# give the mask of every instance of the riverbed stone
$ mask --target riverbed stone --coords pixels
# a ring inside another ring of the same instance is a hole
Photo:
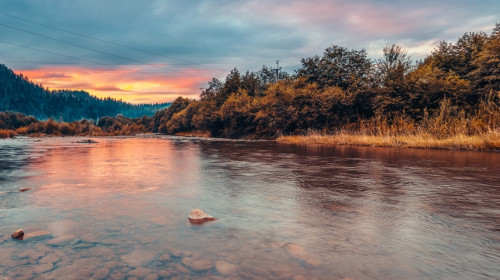
[[[151,250],[136,250],[131,253],[127,255],[122,256],[122,260],[132,267],[139,267],[151,261],[155,258],[156,254],[157,253]]]
[[[40,259],[39,263],[49,263],[53,264],[61,260],[60,259],[60,258],[53,254],[49,254],[51,255],[44,256],[44,257]]]
[[[104,258],[107,259],[111,259],[114,255],[115,257],[115,251],[108,247],[98,246],[96,247],[92,247],[87,250],[86,249],[85,255],[91,256]]]
[[[24,235],[24,231],[21,229],[16,230],[14,233],[12,233],[11,237],[14,239],[22,240],[22,239]]]
[[[190,222],[196,224],[202,223],[215,220],[215,218],[209,215],[202,210],[197,208],[195,209],[194,209],[190,212],[189,219]]]
[[[170,255],[168,254],[164,254],[160,256],[159,259],[161,261],[167,262],[171,260],[172,259]]]
[[[152,273],[153,274],[149,274],[145,279],[146,280],[158,280],[159,277],[158,274]]]
[[[99,280],[102,279],[107,279],[107,278],[109,274],[109,269],[105,268],[101,268],[99,269],[93,273],[92,278],[93,279]]]
[[[11,239],[12,237],[7,234],[3,234],[5,235],[0,235],[0,244]]]
[[[186,268],[186,267],[179,263],[180,264],[176,264],[175,267],[174,267],[177,273],[188,274],[190,273],[190,270]]]
[[[24,234],[23,240],[26,241],[31,240],[29,241],[40,240],[45,239],[50,237],[52,232],[44,230],[40,230],[40,231],[29,232]]]
[[[29,188],[30,187],[22,187],[24,188],[20,188],[19,191],[20,192],[25,192],[33,189]]]
[[[53,246],[61,246],[68,245],[76,241],[78,237],[75,235],[63,235],[63,236],[52,239],[48,241],[47,242],[46,244]]]
[[[139,277],[137,278],[143,279],[147,277],[152,271],[150,269],[142,268],[144,267],[140,267],[133,270],[129,271],[128,275]]]
[[[38,274],[39,274],[52,270],[54,267],[52,263],[42,263],[44,264],[40,264],[34,267],[34,272]]]
[[[322,260],[318,257],[310,254],[306,252],[306,250],[300,245],[291,243],[287,243],[285,246],[287,250],[288,254],[297,259],[303,261],[309,265],[316,267],[320,265]]]
[[[174,272],[170,269],[165,269],[161,270],[157,271],[157,272],[159,276],[159,277],[164,278],[170,278],[173,274]]]
[[[218,273],[228,275],[228,274],[232,274],[237,271],[237,266],[231,263],[230,263],[223,261],[216,261],[215,265]]]
[[[211,261],[204,259],[196,259],[189,257],[187,257],[182,260],[182,264],[192,270],[197,271],[203,271],[211,269],[213,266]]]
[[[79,228],[79,226],[77,222],[73,220],[69,219],[65,219],[67,220],[58,220],[50,223],[47,227],[47,229],[51,231],[55,237],[59,237],[72,234],[76,234],[75,230]]]
[[[38,260],[40,258],[45,255],[45,253],[37,250],[31,249],[27,249],[17,254],[17,257],[23,259],[21,258],[26,258]]]

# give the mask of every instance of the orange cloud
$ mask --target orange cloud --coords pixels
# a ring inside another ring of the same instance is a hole
[[[133,103],[144,103],[167,102],[171,101],[180,96],[195,98],[199,96],[200,88],[205,86],[206,82],[211,79],[211,74],[198,69],[185,69],[177,71],[162,73],[158,70],[153,71],[146,69],[141,69],[141,66],[130,66],[126,68],[114,69],[97,68],[74,66],[46,66],[36,69],[17,69],[16,72],[21,73],[26,76],[35,83],[40,84],[53,90],[61,89],[84,90],[95,96],[102,97],[110,97]]]

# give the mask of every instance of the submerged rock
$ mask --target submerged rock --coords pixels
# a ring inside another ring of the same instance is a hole
[[[222,261],[216,261],[215,265],[216,267],[217,272],[221,274],[225,274],[226,275],[235,273],[237,269],[237,266],[231,263],[226,262]]]
[[[202,271],[211,269],[213,266],[211,262],[211,261],[204,259],[196,259],[189,257],[187,257],[182,260],[182,264],[192,270],[197,271]]]
[[[19,229],[15,231],[11,236],[11,237],[15,239],[22,240],[24,236],[24,233],[22,229]]]
[[[215,218],[209,215],[202,210],[197,208],[191,211],[189,217],[189,221],[196,224],[198,223],[202,223],[215,220]]]
[[[97,141],[90,139],[84,139],[82,140],[76,141],[76,143],[88,143],[86,144],[94,143],[98,143]]]
[[[41,231],[37,231],[29,233],[26,233],[24,236],[24,240],[33,239],[42,239],[47,238],[51,236],[51,232],[50,231],[46,231],[42,230]]]
[[[317,256],[310,254],[300,245],[291,243],[284,244],[284,248],[285,246],[289,255],[299,260],[303,261],[307,264],[312,266],[315,267],[319,266],[321,263],[321,259]]]
[[[77,240],[77,236],[75,235],[63,235],[65,236],[58,237],[50,240],[46,243],[47,245],[56,246],[62,246],[70,244]]]
[[[33,189],[30,189],[32,188],[26,187],[24,188],[20,188],[19,191],[21,192],[25,192]]]

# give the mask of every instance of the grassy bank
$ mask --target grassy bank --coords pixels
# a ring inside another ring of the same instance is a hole
[[[466,135],[462,134],[441,138],[426,133],[399,135],[372,135],[361,133],[354,133],[342,132],[330,135],[318,133],[311,133],[307,135],[283,136],[279,137],[277,141],[286,143],[309,144],[321,144],[352,145],[374,146],[395,147],[423,148],[432,149],[454,149],[477,150],[500,150],[500,131],[492,131],[481,135]]]
[[[494,150],[500,150],[500,109],[495,103],[483,104],[475,114],[467,116],[463,111],[452,115],[449,103],[443,102],[438,113],[432,117],[426,116],[418,122],[404,116],[396,117],[390,120],[383,117],[379,117],[342,127],[338,132],[330,134],[312,131],[304,135],[294,135],[277,137],[279,142],[306,144],[335,144],[354,145],[419,148],[436,149]]]

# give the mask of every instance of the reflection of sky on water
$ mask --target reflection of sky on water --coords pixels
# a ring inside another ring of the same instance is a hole
[[[0,146],[0,152],[12,154],[9,158],[0,158],[1,164],[16,167],[5,172],[10,184],[0,183],[3,191],[9,184],[10,190],[0,197],[0,252],[13,256],[2,261],[0,276],[17,277],[27,268],[40,270],[41,260],[24,263],[23,250],[34,250],[47,256],[56,255],[58,260],[52,269],[32,276],[57,278],[73,268],[76,275],[94,278],[93,272],[75,269],[83,264],[95,271],[106,268],[109,277],[133,275],[138,267],[162,278],[167,268],[171,276],[188,276],[195,279],[221,275],[214,264],[218,261],[238,264],[238,272],[232,275],[244,278],[291,278],[299,274],[318,279],[350,277],[356,279],[384,278],[388,279],[463,276],[493,275],[499,271],[496,265],[500,259],[500,240],[496,237],[499,229],[499,155],[495,153],[461,152],[340,146],[336,147],[283,145],[271,142],[200,141],[181,138],[166,139],[98,138],[99,144],[76,144],[74,138],[44,138],[40,143],[27,140],[9,140],[14,144]],[[20,227],[29,232],[46,229],[51,232],[51,238],[22,243],[4,241],[6,234]],[[191,226],[186,219],[191,208],[201,208],[218,220],[201,226]],[[190,258],[208,258],[215,266],[204,272],[189,270],[184,263]],[[58,247],[45,246],[48,240],[67,235],[78,237],[73,243]],[[30,186],[32,191],[19,194],[17,186]]]

